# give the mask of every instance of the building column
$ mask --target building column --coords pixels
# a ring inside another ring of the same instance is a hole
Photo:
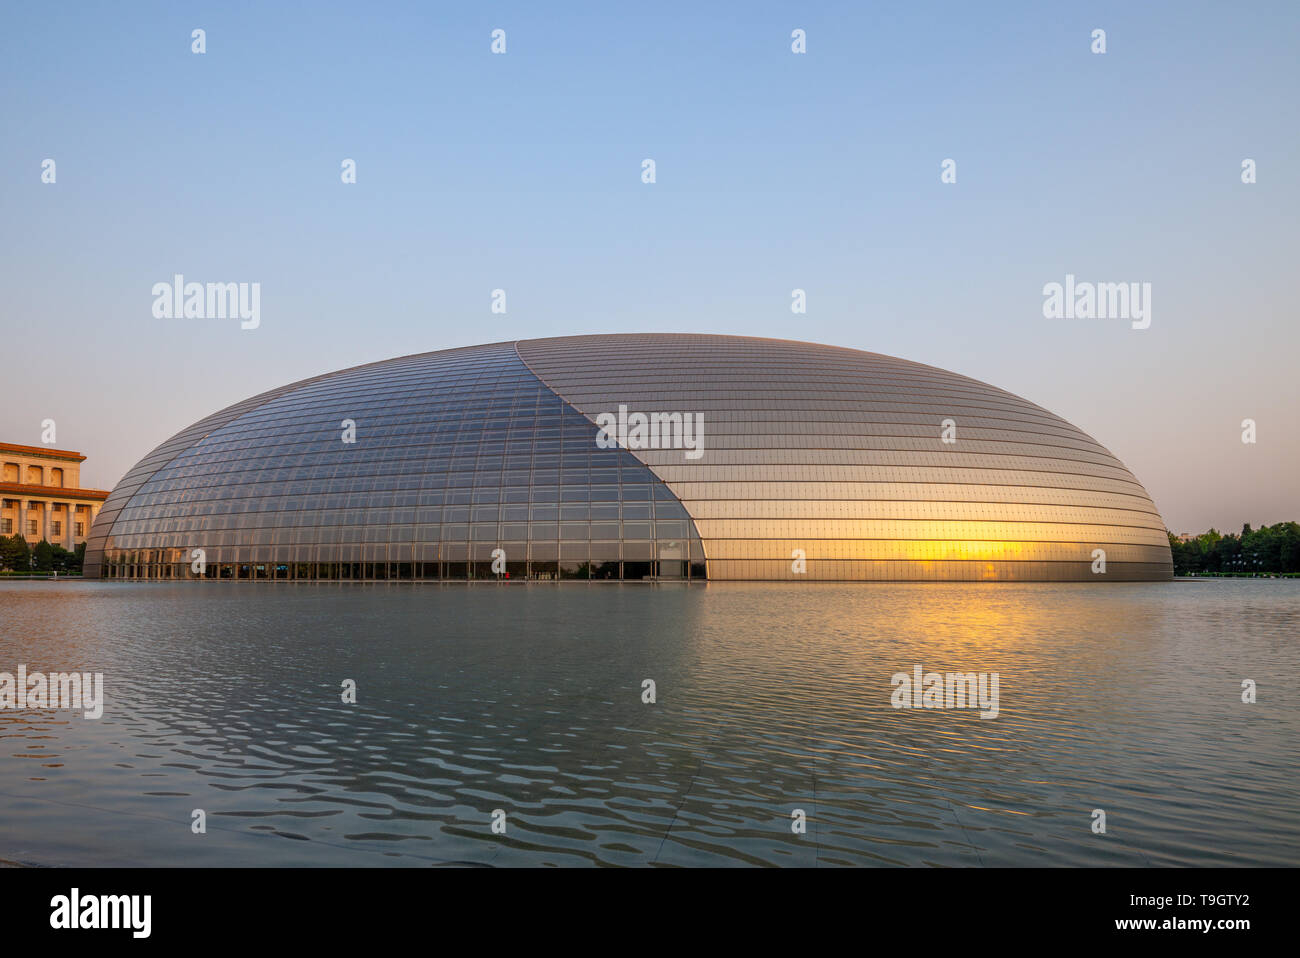
[[[65,512],[64,545],[69,552],[75,549],[75,537],[76,503],[70,501],[64,504]]]
[[[23,498],[18,498],[18,528],[17,533],[25,542],[27,539],[27,501]]]
[[[41,503],[42,510],[41,512],[42,518],[40,526],[40,538],[45,541],[49,542],[51,533],[51,521],[52,503],[47,501]]]

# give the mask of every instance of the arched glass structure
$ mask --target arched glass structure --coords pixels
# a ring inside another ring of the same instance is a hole
[[[683,506],[648,468],[623,449],[596,449],[592,424],[539,382],[509,343],[413,356],[334,373],[267,393],[212,416],[159,447],[128,473],[106,502],[87,547],[86,575],[132,578],[195,578],[193,550],[202,549],[202,577],[252,579],[680,578],[703,574],[703,553]]]
[[[1168,580],[1173,571],[1163,523],[1144,488],[1112,454],[1071,424],[1019,397],[953,373],[882,355],[812,344],[741,337],[663,334],[568,337],[447,350],[355,367],[274,390],[217,413],[168,440],[131,470],[104,504],[87,544],[86,575],[127,578],[348,579],[600,578],[898,580]],[[702,430],[699,450],[606,446],[596,423],[618,412],[698,417]]]

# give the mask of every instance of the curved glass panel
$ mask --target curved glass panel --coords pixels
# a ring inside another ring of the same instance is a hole
[[[597,449],[592,424],[538,381],[508,343],[408,357],[334,373],[265,394],[204,420],[160,446],[128,474],[106,503],[87,550],[86,574],[114,578],[321,579],[685,579],[703,574],[702,551],[686,511],[649,469],[623,449]]]

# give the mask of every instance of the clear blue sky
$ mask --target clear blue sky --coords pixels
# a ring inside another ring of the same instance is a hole
[[[1134,469],[1175,532],[1300,518],[1300,458],[1296,223],[1300,220],[1300,3],[1230,3],[934,4],[529,4],[200,4],[6,5],[0,16],[0,324],[6,362],[0,441],[39,444],[41,419],[56,419],[59,445],[88,454],[83,483],[110,488],[151,447],[202,416],[269,387],[361,362],[476,342],[589,332],[696,331],[804,339],[888,353],[954,370],[1016,392],[1080,425]],[[1069,272],[1083,280],[1152,283],[1152,327],[1138,332],[1122,321],[1044,319],[1042,287]],[[245,331],[235,321],[154,319],[150,287],[178,272],[192,280],[261,283],[261,328]],[[808,315],[790,313],[790,290],[807,290]],[[1241,419],[1258,421],[1258,444],[1240,443]],[[1240,183],[1241,160],[1258,161],[1258,184]],[[807,55],[789,52],[793,28],[807,30]],[[342,159],[357,160],[358,184],[340,183]],[[492,289],[507,290],[508,313],[489,312]],[[957,184],[940,184],[940,162],[957,160]],[[507,31],[507,54],[490,54],[492,29]],[[1090,53],[1092,29],[1107,30],[1107,54]],[[640,183],[644,157],[656,159],[658,183]],[[207,53],[190,53],[192,29],[206,30]],[[39,182],[44,158],[57,161],[57,183]]]

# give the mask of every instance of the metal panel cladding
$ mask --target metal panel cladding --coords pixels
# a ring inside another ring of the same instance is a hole
[[[502,579],[1047,580],[1169,580],[1173,570],[1163,522],[1143,487],[1113,455],[1074,426],[1024,399],[954,373],[883,355],[815,344],[728,336],[645,334],[527,340],[415,355],[331,373],[251,398],[185,429],[145,457],[116,487],[90,532],[86,574],[120,578],[338,579]],[[639,415],[675,422],[699,423],[696,445],[637,441],[634,432],[612,433],[598,424]]]
[[[517,351],[537,376],[589,418],[617,410],[700,412],[704,420],[704,454],[689,460],[677,449],[633,450],[684,504],[699,529],[712,579],[947,580],[1170,580],[1173,566],[1164,525],[1150,497],[1128,469],[1096,441],[1056,415],[1003,390],[941,369],[869,352],[798,342],[726,336],[649,334],[574,337],[520,341]]]

